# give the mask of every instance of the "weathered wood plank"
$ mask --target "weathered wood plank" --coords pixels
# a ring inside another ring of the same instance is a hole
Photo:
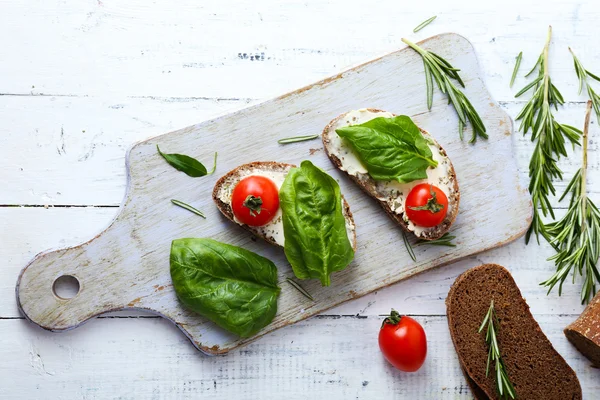
[[[406,7],[401,1],[385,0],[378,2],[378,7],[368,8],[361,2],[311,1],[274,2],[270,0],[245,1],[241,0],[199,2],[191,0],[179,1],[175,7],[169,0],[157,0],[150,6],[144,0],[131,0],[125,3],[112,1],[28,1],[9,0],[2,3],[0,36],[20,39],[3,42],[3,59],[12,61],[0,64],[0,76],[11,76],[0,83],[0,93],[38,93],[112,97],[116,94],[133,96],[269,98],[334,74],[345,68],[403,47],[400,40],[404,35],[419,39],[445,32],[457,32],[471,38],[482,62],[485,80],[496,100],[510,100],[515,92],[507,87],[517,53],[524,51],[523,72],[532,65],[541,51],[548,24],[553,24],[555,32],[551,61],[555,83],[563,90],[567,100],[579,99],[576,93],[576,82],[567,46],[573,46],[589,69],[600,71],[600,54],[594,50],[596,22],[600,15],[594,1],[553,1],[551,8],[542,0],[529,1],[527,6],[515,0],[504,2],[502,7],[493,2],[449,2],[441,0],[429,1],[426,9]],[[414,36],[411,29],[433,14],[439,15],[434,23]],[[524,80],[518,79],[515,86],[521,86]]]
[[[458,367],[458,361],[452,345],[445,317],[416,317],[423,325],[428,337],[428,357],[422,369],[413,374],[401,373],[385,363],[379,351],[376,339],[382,317],[374,316],[366,318],[324,316],[302,322],[278,331],[226,356],[207,357],[196,352],[183,335],[168,322],[158,319],[96,319],[80,329],[60,334],[46,332],[23,320],[0,320],[0,352],[9,362],[0,363],[0,370],[3,384],[0,388],[0,399],[46,398],[50,392],[64,398],[96,399],[117,397],[124,399],[145,398],[152,399],[189,398],[218,399],[234,397],[248,399],[275,399],[283,396],[287,399],[326,398],[353,399],[396,398],[419,399],[468,399],[473,398]],[[569,316],[538,316],[539,324],[558,350],[575,370],[582,384],[584,399],[593,399],[600,389],[600,370],[589,367],[589,362],[570,345],[560,330],[575,317]]]

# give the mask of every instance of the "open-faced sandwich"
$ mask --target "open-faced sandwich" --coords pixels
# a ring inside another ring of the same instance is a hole
[[[352,261],[356,247],[355,224],[348,204],[344,198],[336,181],[309,161],[303,161],[299,167],[289,164],[273,162],[255,162],[242,165],[231,171],[218,180],[213,191],[213,199],[222,213],[229,219],[239,224],[257,236],[273,244],[282,246],[296,276],[301,279],[319,279],[324,286],[330,285],[330,273],[343,269]]]
[[[415,234],[419,238],[427,240],[439,239],[448,231],[458,213],[460,195],[455,170],[444,149],[430,134],[416,126],[409,116],[396,116],[391,113],[375,109],[361,109],[342,114],[330,122],[325,128],[322,135],[325,150],[332,163],[347,174],[366,192],[377,200],[391,218],[398,222],[404,229]]]

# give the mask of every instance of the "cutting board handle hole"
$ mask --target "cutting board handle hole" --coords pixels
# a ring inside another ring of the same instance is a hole
[[[54,281],[53,286],[53,293],[61,299],[66,300],[72,299],[74,297],[79,293],[80,288],[80,284],[77,278],[71,275],[64,275],[59,277]]]

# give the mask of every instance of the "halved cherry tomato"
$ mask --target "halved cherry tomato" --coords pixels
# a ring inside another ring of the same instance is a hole
[[[405,211],[408,218],[416,225],[424,227],[433,227],[438,225],[443,222],[447,214],[448,208],[448,201],[447,197],[443,191],[434,185],[424,183],[415,186],[410,192],[406,198]]]
[[[421,325],[415,320],[406,316],[402,316],[396,311],[392,309],[391,315],[384,320],[379,333],[379,343],[380,349],[386,360],[398,369],[407,372],[413,372],[418,370],[423,364],[425,360],[427,352],[427,342],[425,332]]]
[[[261,226],[266,224],[273,219],[279,207],[279,202],[278,189],[275,183],[270,179],[264,176],[254,175],[243,179],[234,187],[232,195],[232,208],[234,216],[242,223],[252,226]]]

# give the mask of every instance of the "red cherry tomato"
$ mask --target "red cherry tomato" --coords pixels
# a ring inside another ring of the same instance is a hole
[[[380,349],[386,360],[398,369],[407,372],[413,372],[418,370],[423,364],[425,360],[427,352],[427,344],[425,332],[421,325],[415,320],[406,316],[401,316],[393,309],[390,316],[385,319],[379,332],[379,343]]]
[[[416,186],[411,190],[406,199],[405,210],[407,217],[416,225],[424,227],[433,227],[438,225],[443,222],[447,214],[448,208],[448,199],[444,192],[437,187],[430,184],[423,183]]]
[[[233,190],[231,204],[234,216],[242,223],[252,226],[260,226],[264,225],[273,219],[279,207],[279,202],[278,189],[275,183],[269,178],[262,176],[250,176],[243,179],[237,184]]]

